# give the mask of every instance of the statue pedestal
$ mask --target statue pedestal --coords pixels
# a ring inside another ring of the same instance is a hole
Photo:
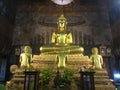
[[[33,60],[32,66],[35,68],[40,70],[41,71],[47,68],[51,68],[53,71],[57,71],[57,65],[58,63],[57,58],[57,54],[42,54],[40,55],[34,55]],[[89,65],[90,61],[88,56],[80,56],[80,54],[71,54],[67,55],[66,67],[69,68],[74,69],[74,72],[77,73],[78,73],[78,71],[81,66],[85,66]]]

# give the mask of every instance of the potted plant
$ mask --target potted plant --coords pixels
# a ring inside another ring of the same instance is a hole
[[[73,79],[73,77],[74,73],[72,69],[65,68],[64,67],[63,72],[60,72],[58,71],[55,77],[54,82],[55,88],[59,89],[62,88],[62,90],[70,90],[71,86],[70,88],[71,82]]]
[[[63,79],[65,83],[66,84],[70,85],[73,78],[74,73],[72,69],[68,69],[68,68],[64,70]]]
[[[43,88],[48,88],[49,81],[51,80],[52,74],[52,70],[50,69],[46,69],[42,71],[42,77],[41,75],[42,81],[42,85],[43,89],[41,90],[47,90]]]

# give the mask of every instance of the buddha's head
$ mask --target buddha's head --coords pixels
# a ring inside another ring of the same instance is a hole
[[[24,48],[24,52],[27,53],[31,53],[32,50],[30,46],[25,46]]]
[[[92,54],[98,54],[98,49],[99,48],[96,47],[92,48]]]
[[[60,14],[62,15],[59,17],[57,22],[58,26],[58,30],[61,32],[66,30],[67,20],[64,16],[64,14]]]

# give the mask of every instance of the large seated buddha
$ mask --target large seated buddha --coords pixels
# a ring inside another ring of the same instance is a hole
[[[73,44],[72,36],[72,32],[71,34],[68,30],[67,32],[67,20],[64,16],[63,14],[58,18],[57,23],[58,27],[57,31],[53,32],[52,35],[51,44],[44,46],[40,47],[40,53],[41,51],[40,55],[34,55],[33,60],[37,67],[37,63],[39,67],[40,65],[40,68],[41,70],[48,67],[50,68],[50,67],[54,70],[56,70],[56,66],[57,64],[57,69],[61,69],[62,67],[62,69],[67,67],[72,68],[74,67],[75,71],[77,72],[80,66],[85,66],[89,65],[89,58],[88,56],[84,56],[83,54],[84,50],[84,48],[77,45],[73,45],[72,42]],[[35,65],[35,64],[33,65],[34,67]],[[35,62],[40,62],[38,63]]]
[[[63,53],[69,54],[67,53],[79,53],[83,52],[83,48],[79,46],[75,45],[72,45],[73,41],[72,38],[72,34],[71,33],[67,31],[67,20],[64,16],[63,13],[58,19],[57,21],[58,29],[57,31],[52,33],[51,45],[47,46],[43,46],[41,47],[40,48],[41,53],[56,54]]]

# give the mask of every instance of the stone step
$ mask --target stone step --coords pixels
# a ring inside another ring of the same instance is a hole
[[[23,78],[26,76],[24,74],[18,75],[20,74],[16,74],[12,77],[17,78],[21,78],[19,77]]]
[[[108,73],[96,73],[93,75],[100,76],[108,76]]]
[[[111,79],[94,79],[95,84],[104,85],[112,84],[113,83],[109,80]]]
[[[15,83],[20,83],[18,82],[24,83],[24,78],[14,78],[11,80]]]
[[[115,90],[115,86],[113,85],[95,85],[95,90]]]
[[[95,70],[95,72],[94,76],[102,76],[100,77],[108,76],[108,74],[107,70],[103,69],[101,70]]]
[[[94,79],[109,79],[109,76],[105,75],[107,76],[98,76],[96,75],[95,74]]]
[[[110,82],[110,79],[94,79],[94,81],[97,81],[102,82],[102,81],[106,82]]]
[[[95,73],[106,73],[107,74],[108,73],[107,70],[103,69],[101,70],[95,70]]]

